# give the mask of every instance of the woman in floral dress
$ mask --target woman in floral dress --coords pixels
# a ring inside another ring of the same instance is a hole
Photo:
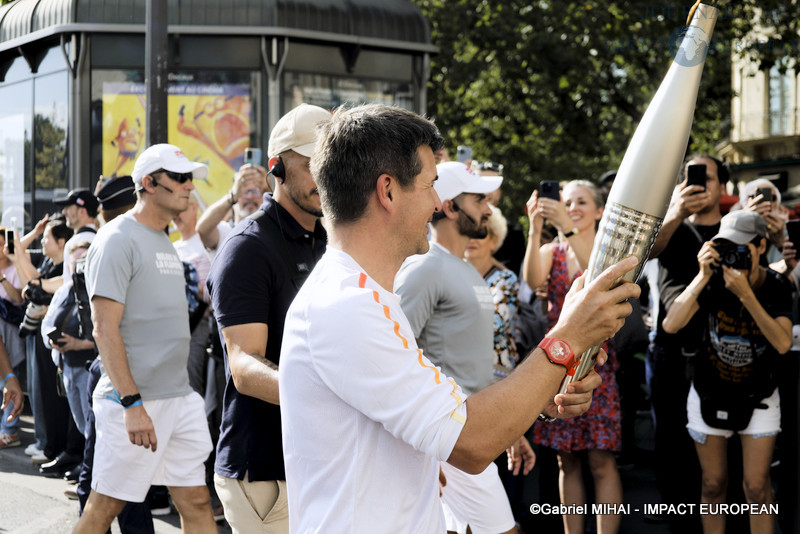
[[[527,205],[531,225],[522,273],[529,286],[537,287],[548,280],[548,320],[550,329],[557,322],[567,290],[588,265],[597,223],[601,218],[603,207],[601,195],[591,182],[579,180],[566,183],[562,189],[562,201],[539,197],[535,191]],[[540,422],[535,425],[534,434],[536,443],[556,450],[559,464],[559,488],[562,503],[582,505],[587,502],[582,473],[582,456],[585,452],[594,482],[597,503],[622,504],[622,488],[614,454],[621,449],[621,419],[619,389],[615,378],[618,362],[613,349],[608,342],[603,346],[609,356],[608,363],[596,369],[603,379],[601,386],[594,392],[592,405],[588,412],[579,417],[546,423]],[[619,527],[619,515],[602,514],[597,516],[597,530],[599,534],[616,533]],[[567,534],[583,534],[585,519],[582,514],[564,515],[564,527]],[[559,230],[559,242],[541,244],[541,229],[546,218]]]

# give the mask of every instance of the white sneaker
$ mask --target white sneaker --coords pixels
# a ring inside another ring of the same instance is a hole
[[[28,445],[24,451],[25,454],[29,456],[36,456],[44,453],[43,452],[43,451],[37,448],[35,443],[31,443],[33,444]]]
[[[34,465],[41,465],[49,462],[53,460],[52,459],[47,457],[43,452],[40,453],[31,457],[31,460]]]

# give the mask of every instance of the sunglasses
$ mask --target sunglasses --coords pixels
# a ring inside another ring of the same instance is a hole
[[[187,180],[189,181],[193,180],[193,172],[180,173],[169,171],[164,169],[160,169],[150,174],[157,174],[161,173],[166,175],[171,179],[176,181],[181,184],[185,183]]]

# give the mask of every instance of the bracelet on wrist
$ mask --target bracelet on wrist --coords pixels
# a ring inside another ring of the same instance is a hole
[[[123,406],[123,410],[127,410],[130,408],[137,406],[142,406],[143,404],[141,400],[137,400],[128,406]]]
[[[537,420],[547,422],[552,422],[556,420],[556,418],[555,417],[551,417],[540,413],[538,417],[537,416]]]
[[[237,202],[234,197],[234,194],[232,190],[230,192],[229,190],[228,201],[230,206],[232,206],[236,204]]]
[[[12,377],[16,378],[17,377],[15,373],[11,372],[6,375],[3,380],[4,384],[8,379]]]

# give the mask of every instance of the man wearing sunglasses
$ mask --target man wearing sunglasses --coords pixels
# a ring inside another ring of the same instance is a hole
[[[218,532],[211,513],[203,463],[212,449],[202,397],[190,388],[187,369],[190,338],[183,265],[164,230],[176,215],[187,209],[195,178],[204,178],[208,173],[207,166],[189,160],[176,146],[158,143],[144,151],[136,161],[132,175],[138,200],[132,209],[101,228],[87,255],[85,277],[91,303],[95,339],[104,368],[103,375],[93,393],[97,432],[92,489],[82,516],[74,531],[104,533],[127,501],[143,502],[151,484],[166,485],[180,514],[184,531],[202,533]]]

